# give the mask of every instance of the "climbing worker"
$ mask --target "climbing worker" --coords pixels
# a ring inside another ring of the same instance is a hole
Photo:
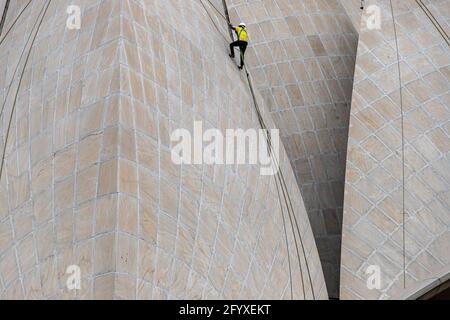
[[[247,48],[248,44],[248,35],[245,23],[240,23],[238,27],[234,27],[234,26],[230,24],[229,27],[235,31],[237,35],[238,40],[230,44],[230,52],[231,50],[230,56],[233,60],[235,58],[234,47],[239,47],[241,54],[241,63],[239,69],[242,69],[244,65],[244,60],[245,52]]]

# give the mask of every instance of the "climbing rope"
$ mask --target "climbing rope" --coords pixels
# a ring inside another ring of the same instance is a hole
[[[9,8],[10,0],[6,0],[2,15],[0,22],[0,36],[1,36],[4,25],[6,20],[7,14]]]
[[[228,9],[228,4],[227,6],[226,0],[222,0],[222,3],[225,15],[225,21],[229,26],[231,21]],[[230,27],[228,28],[230,39],[234,39],[233,32],[231,28]]]
[[[25,54],[25,50],[30,40],[33,33],[33,32],[31,32],[28,37],[24,47],[22,51],[17,64],[15,70],[13,74],[12,79],[8,88],[5,99],[2,105],[2,107],[0,111],[0,119],[2,118],[5,107],[6,106],[7,98],[9,95],[13,83],[17,73],[20,66],[20,61],[21,61],[24,54]],[[34,30],[39,20],[37,19],[34,24],[32,28],[32,31]],[[44,8],[45,7],[42,7],[40,13],[39,11],[38,17],[40,16]]]
[[[425,4],[420,0],[415,0],[418,5],[427,16],[438,31],[448,45],[450,46],[450,39],[444,28],[442,26]]]
[[[227,17],[218,9],[215,6],[210,0],[207,0],[207,1],[214,10],[226,21],[227,21]]]
[[[272,141],[271,137],[264,120],[255,95],[250,75],[246,67],[245,68],[250,90],[259,122],[261,127],[266,134],[267,141],[275,168],[279,168],[276,177],[282,187],[283,197],[287,207],[291,226],[297,251],[297,257],[299,261],[299,266],[302,278],[302,286],[305,299],[306,299],[306,294],[304,286],[303,273],[303,269],[301,265],[301,260],[300,255],[298,251],[298,244],[297,240],[296,235],[298,236],[306,266],[307,270],[308,278],[310,283],[312,295],[315,301],[315,295],[310,272],[309,265],[307,258],[306,253],[297,218],[295,214],[295,210],[288,189],[285,177],[280,165],[276,156],[273,155],[272,145]],[[295,232],[294,227],[295,223],[295,228],[297,232]]]
[[[32,0],[29,0],[29,1],[21,10],[10,26],[6,32],[4,36],[0,41],[0,45],[2,44],[10,32],[13,28],[24,12],[28,7],[31,4]],[[2,34],[2,30],[0,28],[0,35]],[[5,20],[2,22],[4,23],[6,19],[6,15],[5,17]],[[3,24],[2,27],[3,29]]]
[[[405,156],[405,145],[404,122],[403,92],[402,78],[400,56],[397,30],[393,5],[392,0],[390,0],[391,11],[392,15],[392,20],[394,31],[395,42],[396,46],[397,60],[399,84],[400,105],[401,119],[401,124],[402,164],[402,229],[402,239],[403,261],[403,285],[406,290],[406,214],[406,202],[405,197],[406,193]]]
[[[17,71],[26,48],[30,40],[34,30],[37,24],[36,32],[35,32],[31,42],[30,48],[27,54],[22,71],[21,72],[18,85],[14,99],[6,133],[5,140],[3,148],[3,152],[0,165],[0,180],[1,182],[3,172],[6,155],[6,150],[12,124],[13,117],[17,102],[18,96],[23,78],[32,50],[33,46],[42,24],[47,11],[49,7],[52,0],[48,0],[47,4],[44,5],[39,13],[38,17],[36,21],[33,26],[32,30],[22,51],[16,70]],[[2,108],[2,112],[0,115],[0,120],[2,116],[4,108],[6,104],[10,90],[14,81],[16,72],[15,73],[12,79]],[[44,9],[44,11],[39,22],[39,17]]]
[[[275,183],[277,192],[277,196],[278,196],[281,214],[283,223],[283,227],[285,239],[287,253],[288,263],[289,275],[290,283],[290,287],[291,299],[293,299],[293,290],[292,275],[292,271],[290,255],[289,243],[287,234],[286,223],[283,206],[281,199],[280,190],[281,186],[281,184],[279,188],[277,180],[275,178]]]
[[[17,73],[20,66],[20,61],[21,61],[24,54],[25,54],[25,50],[30,40],[33,33],[34,32],[31,32],[28,37],[24,47],[19,58],[17,65],[13,74],[12,79],[7,91],[5,99],[2,105],[2,107],[0,111],[0,119],[2,118],[9,94],[13,83]],[[38,22],[38,18],[34,24],[32,28],[32,30],[34,30]],[[38,17],[40,16],[44,8],[43,6],[40,11]]]
[[[225,37],[220,29],[217,25],[216,23],[210,14],[202,0],[199,0],[199,1],[204,9],[208,16],[212,22],[214,26],[218,32],[222,37],[225,41],[226,42],[228,42],[227,38]],[[215,8],[214,5],[213,7]]]
[[[279,182],[288,213],[294,239],[297,251],[297,256],[299,263],[299,267],[302,279],[302,287],[304,296],[306,300],[306,291],[304,286],[303,273],[303,269],[301,265],[301,261],[296,234],[298,236],[305,262],[312,293],[313,299],[315,299],[315,295],[310,272],[309,265],[307,259],[306,252],[300,230],[298,222],[284,175],[277,158],[273,154],[271,137],[261,113],[256,97],[250,75],[246,66],[245,65],[245,70],[250,91],[253,100],[259,123],[265,133],[270,155],[275,167],[279,169],[276,176],[275,181],[278,189],[277,179]],[[223,1],[226,14],[229,18],[226,1]],[[221,16],[226,19],[227,24],[230,25],[230,20],[222,15]],[[280,206],[282,202],[281,198],[279,195]],[[297,234],[294,229],[294,222],[297,232]],[[241,58],[244,58],[241,50]],[[289,250],[288,252],[288,258],[289,256]],[[291,293],[293,297],[292,291]],[[284,214],[283,219],[284,221]]]
[[[256,97],[249,73],[247,68],[245,66],[245,69],[250,91],[256,111],[258,121],[265,134],[268,150],[273,166],[274,167],[279,169],[274,179],[277,190],[277,194],[281,209],[283,206],[283,202],[281,198],[281,193],[282,193],[286,207],[291,227],[292,234],[293,234],[296,251],[302,282],[302,290],[304,298],[306,299],[306,293],[303,275],[304,275],[299,250],[297,237],[294,228],[294,224],[292,219],[292,215],[296,219],[293,209],[292,203],[288,202],[287,194],[289,194],[284,180],[284,176],[280,173],[281,169],[273,152],[272,148],[273,148],[271,136],[269,131],[262,116]],[[293,299],[293,294],[292,273],[290,264],[290,253],[286,227],[286,220],[284,214],[284,210],[281,211],[283,222],[283,227],[285,234],[286,245],[290,272],[291,299]],[[228,11],[225,0],[223,1],[227,16]],[[244,57],[242,51],[240,51],[241,59],[244,60]],[[231,32],[231,39],[233,42],[234,39]],[[229,20],[227,18],[227,24],[231,24]],[[299,241],[302,242],[301,237]]]
[[[285,183],[284,185],[280,174],[281,168],[279,165],[273,152],[273,148],[271,136],[269,131],[262,116],[256,97],[250,77],[247,69],[245,69],[249,85],[250,91],[254,104],[259,124],[265,134],[268,150],[273,166],[274,167],[279,169],[275,177],[275,183],[277,188],[278,198],[282,208],[282,201],[278,187],[278,183],[280,186],[286,207],[290,223],[296,249],[297,258],[301,275],[302,281],[302,287],[303,295],[306,300],[306,292],[304,284],[303,273],[303,269],[301,263],[301,259],[296,234],[294,228],[294,224],[292,218],[292,206],[290,206],[286,195],[287,192]],[[284,217],[284,213],[282,210],[283,221],[285,221]],[[289,256],[289,250],[288,253],[288,259],[290,259]],[[287,249],[289,247],[287,241]],[[293,293],[291,297],[293,298]],[[286,238],[287,240],[287,233]]]
[[[315,299],[314,289],[312,284],[312,280],[310,274],[308,262],[306,257],[306,253],[297,220],[284,176],[280,169],[277,173],[275,180],[283,221],[283,226],[285,233],[286,242],[290,275],[291,297],[293,299],[293,292],[292,275],[289,248],[284,213],[281,196],[282,192],[288,214],[296,247],[297,257],[299,263],[299,267],[302,279],[302,284],[303,294],[306,300],[306,291],[304,286],[303,273],[298,245],[297,237],[298,236],[300,242],[308,272],[313,298]],[[258,120],[262,129],[264,130],[271,158],[276,167],[280,168],[279,164],[273,154],[271,138],[268,130],[263,119],[258,105],[249,73],[245,66],[245,70],[250,90],[257,114]],[[208,0],[206,1],[213,7],[216,12],[220,13],[220,17],[229,25],[231,24],[227,14],[228,10],[226,5],[226,1],[223,2],[226,15],[224,15]],[[210,15],[203,2],[199,0],[216,28],[223,37],[223,35],[218,27]],[[295,223],[298,235],[296,233],[294,229],[294,223]],[[241,56],[243,60],[242,51]]]
[[[402,239],[403,261],[403,284],[405,290],[406,288],[406,219],[407,215],[406,208],[406,180],[405,149],[404,115],[403,96],[403,90],[400,53],[397,29],[393,4],[392,0],[390,0],[390,3],[395,40],[397,59],[399,86],[401,120],[402,152],[402,182],[403,186],[402,195]],[[449,36],[432,13],[422,1],[423,0],[416,0],[417,5],[422,9],[427,16],[448,45],[450,46]]]

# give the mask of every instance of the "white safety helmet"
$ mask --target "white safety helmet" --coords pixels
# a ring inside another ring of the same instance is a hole
[[[246,25],[246,24],[242,22],[238,25],[241,27],[244,27],[245,29]]]

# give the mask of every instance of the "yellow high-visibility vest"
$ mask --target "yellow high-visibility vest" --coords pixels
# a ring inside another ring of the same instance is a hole
[[[248,42],[248,37],[247,30],[245,28],[237,26],[236,29],[235,29],[238,36],[238,40]]]

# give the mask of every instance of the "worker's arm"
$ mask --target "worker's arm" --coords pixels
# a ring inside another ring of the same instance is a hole
[[[229,24],[229,28],[233,30],[234,30],[237,28],[231,24]]]

